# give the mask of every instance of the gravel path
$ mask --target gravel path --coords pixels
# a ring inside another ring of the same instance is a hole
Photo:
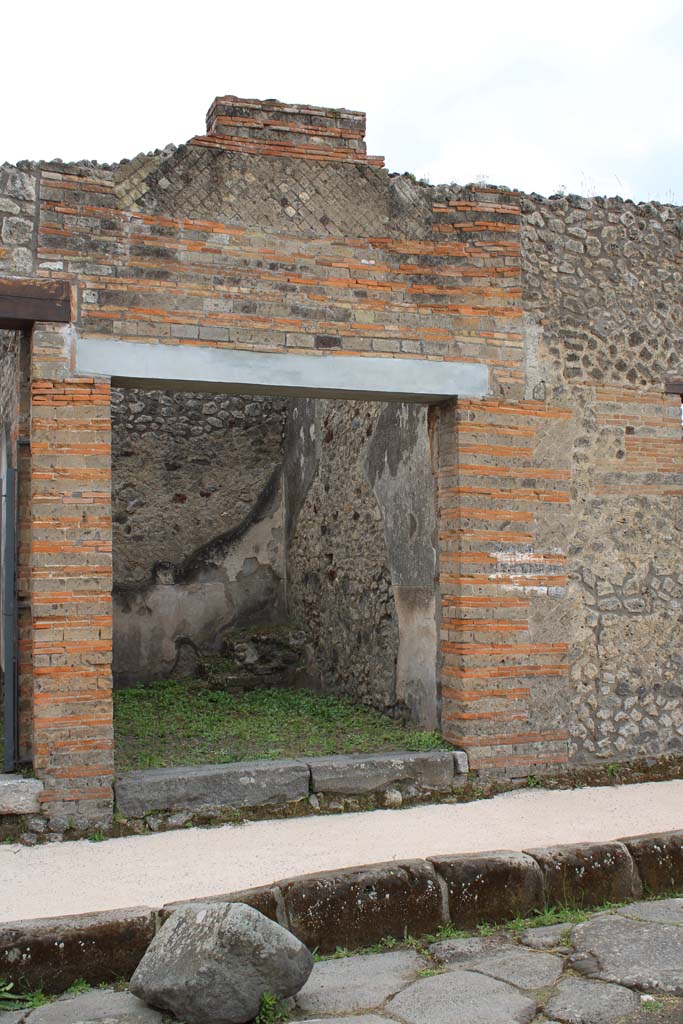
[[[0,846],[0,921],[73,914],[140,905],[152,905],[239,890],[299,874],[398,859],[499,849],[518,850],[561,843],[611,840],[623,836],[683,828],[683,780],[561,791],[521,790],[473,803],[270,821],[208,829],[187,829],[102,842],[71,842],[34,847]]]

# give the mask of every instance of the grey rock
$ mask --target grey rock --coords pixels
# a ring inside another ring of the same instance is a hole
[[[76,996],[62,999],[34,1010],[29,1017],[30,1024],[94,1024],[98,1022],[105,1024],[162,1024],[162,1015],[128,992],[117,992],[109,990],[92,990]],[[6,1024],[4,1014],[1,1021]]]
[[[192,815],[188,812],[177,812],[168,816],[165,824],[170,828],[180,828],[186,826],[192,819]]]
[[[386,808],[401,808],[403,801],[403,797],[401,791],[390,786],[385,792],[383,796],[383,803]]]
[[[40,780],[27,778],[14,774],[0,775],[0,814],[34,814],[40,810],[39,797],[44,787]]]
[[[17,244],[21,245],[27,243],[31,238],[33,227],[33,223],[29,220],[15,216],[7,216],[4,221],[1,234],[4,242]]]
[[[521,934],[520,939],[523,945],[533,949],[541,950],[558,948],[570,943],[573,930],[573,926],[569,924],[559,924],[528,929]]]
[[[571,963],[578,972],[599,979],[640,989],[647,992],[683,995],[683,927],[635,920],[616,914],[598,916],[578,926],[574,934],[575,953]]]
[[[46,819],[38,816],[33,816],[27,819],[27,826],[28,830],[37,833],[43,833],[47,832],[49,827]]]
[[[30,200],[35,199],[36,195],[35,179],[28,174],[12,168],[8,173],[4,191],[6,195],[19,200]]]
[[[390,1000],[386,1007],[387,1013],[409,1024],[529,1024],[535,1015],[536,1003],[506,984],[486,976],[468,971],[455,971],[419,980]]]
[[[447,790],[452,786],[454,778],[454,763],[452,753],[447,751],[431,751],[427,752],[400,752],[372,755],[354,754],[310,759],[309,764],[311,771],[312,787],[315,792],[342,796],[367,793],[401,782],[415,782],[420,788],[430,790]]]
[[[130,990],[151,1005],[169,1011],[188,1024],[245,1024],[257,1015],[263,993],[267,991],[281,998],[294,996],[308,979],[313,966],[312,954],[293,935],[246,904],[207,903],[176,910],[157,933],[131,979]]]
[[[2,1017],[0,1018],[3,1024],[22,1024],[27,1018],[29,1011],[25,1010],[26,1011],[20,1011],[2,1012]]]
[[[177,768],[167,768],[128,772],[117,779],[115,788],[118,810],[126,816],[139,817],[154,811],[171,810],[199,810],[220,807],[238,808],[265,805],[283,806],[290,802],[309,797],[309,770],[305,762],[293,760],[274,760]]]
[[[640,1010],[641,1000],[639,995],[619,985],[585,980],[576,978],[566,978],[559,983],[555,992],[546,1004],[544,1010],[546,1016],[552,1016],[564,1024],[613,1024],[623,1018]]]
[[[457,773],[466,775],[469,771],[469,760],[468,755],[465,751],[457,750],[453,752],[456,774]]]
[[[468,970],[476,971],[526,990],[534,990],[555,984],[562,973],[564,964],[561,958],[547,953],[517,947],[481,960],[476,959],[468,964]]]
[[[673,898],[661,900],[637,902],[618,909],[616,913],[625,917],[642,921],[676,925],[683,925],[683,898]]]
[[[19,274],[26,273],[31,273],[33,269],[33,255],[30,249],[22,246],[16,246],[10,249],[9,260],[9,265],[11,270]]]
[[[415,980],[421,970],[428,966],[428,962],[413,951],[398,951],[386,953],[362,955],[316,963],[308,981],[296,998],[297,1005],[303,1013],[351,1013],[355,1011],[377,1008],[406,985]]]

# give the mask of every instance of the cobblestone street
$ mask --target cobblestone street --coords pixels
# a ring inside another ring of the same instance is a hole
[[[557,924],[516,933],[503,931],[436,942],[420,951],[410,948],[331,959],[316,963],[312,975],[290,1009],[291,1020],[307,1024],[529,1024],[683,1024],[683,898],[636,903],[596,915],[578,925]],[[28,1011],[1,1015],[4,1024],[162,1024],[163,1017],[126,992],[93,990]]]

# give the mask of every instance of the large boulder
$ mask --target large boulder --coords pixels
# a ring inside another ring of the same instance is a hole
[[[284,999],[293,996],[303,987],[313,968],[313,959],[307,948],[289,932],[248,905],[204,902],[182,908],[171,915],[152,941],[130,982],[130,990],[150,1005],[170,1012],[188,1024],[245,1024],[258,1015],[262,995],[267,992]]]

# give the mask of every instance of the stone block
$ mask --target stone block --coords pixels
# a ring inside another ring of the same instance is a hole
[[[645,893],[655,895],[683,891],[683,831],[671,831],[671,832],[651,834],[625,838],[621,840],[633,859],[643,884]]]
[[[558,846],[526,851],[539,865],[543,875],[545,902],[556,905],[591,906],[639,898],[642,894],[642,885],[633,860],[625,846],[620,842],[608,842]]]
[[[455,765],[455,770],[457,774],[468,774],[469,770],[469,759],[468,755],[465,751],[457,750],[453,752],[453,756]]]
[[[118,810],[128,817],[140,817],[153,811],[180,810],[198,811],[216,808],[241,808],[265,805],[281,807],[291,802],[306,798],[309,793],[309,768],[304,762],[293,760],[242,762],[233,764],[157,769],[127,772],[116,780],[115,791]]]
[[[282,901],[280,891],[273,885],[272,887],[259,887],[233,893],[217,895],[190,900],[179,901],[165,905],[159,912],[160,923],[164,923],[173,912],[202,903],[240,903],[245,904],[257,910],[270,920],[285,925],[284,913],[278,911]]]
[[[400,782],[409,782],[425,790],[446,791],[452,787],[454,780],[454,767],[453,754],[448,751],[432,751],[428,752],[394,752],[383,754],[366,755],[362,754],[342,755],[309,759],[313,792],[331,795],[347,796],[369,793]]]
[[[533,858],[525,854],[511,851],[492,852],[429,858],[437,873],[446,882],[450,921],[458,927],[471,927],[483,922],[500,922],[512,919],[519,915],[526,916],[534,909],[541,909],[543,905],[543,878],[540,868]]]
[[[34,814],[40,810],[39,798],[44,787],[41,781],[14,774],[0,775],[0,815],[9,814]]]
[[[130,977],[155,934],[155,911],[145,906],[67,917],[37,919],[0,924],[0,976],[27,989],[41,988],[47,993],[61,993],[80,977],[93,984]]]
[[[406,932],[416,935],[433,932],[443,923],[442,902],[440,885],[431,865],[423,861],[404,861],[305,876],[280,883],[290,930],[310,948],[316,948],[323,954],[331,953],[340,946],[352,949],[367,946],[386,936],[402,938]]]

